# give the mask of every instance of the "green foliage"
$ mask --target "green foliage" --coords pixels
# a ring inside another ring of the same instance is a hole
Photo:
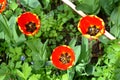
[[[40,2],[39,4],[38,0],[20,0],[20,4],[23,4],[21,5],[27,8],[30,8],[28,7],[33,8],[37,8],[35,7],[40,6]]]
[[[105,3],[104,0],[100,0],[101,7],[102,7],[107,15],[110,15],[112,11],[116,5],[114,4],[114,0],[107,0]]]
[[[80,16],[73,11],[70,7],[66,5],[60,0],[7,0],[7,5],[5,11],[0,14],[0,80],[119,80],[120,74],[120,67],[119,63],[120,55],[120,39],[119,41],[120,35],[120,13],[120,0],[70,0],[74,2],[76,5],[76,9],[84,11],[86,14],[93,15],[93,14],[97,15],[102,18],[105,22],[106,26],[111,29],[110,30],[109,32],[113,34],[114,36],[118,38],[118,40],[110,41],[105,36],[101,36],[98,41],[102,42],[99,44],[101,51],[103,55],[99,56],[97,56],[98,62],[93,64],[91,61],[93,57],[91,53],[92,53],[92,49],[94,41],[89,40],[83,37],[82,37],[81,33],[77,30],[77,25],[80,19]],[[65,71],[61,71],[61,70],[55,68],[51,62],[50,57],[52,52],[54,48],[62,44],[67,45],[68,45],[74,50],[75,56],[75,61],[74,66],[73,66],[69,69]],[[34,36],[26,36],[21,32],[19,30],[17,23],[17,17],[24,12],[28,12],[27,11],[34,13],[39,17],[41,25],[40,29],[36,35]]]
[[[119,15],[120,11],[120,6],[116,7],[112,12],[110,18],[111,26],[112,24],[111,33],[113,34],[117,37],[119,38],[120,36],[119,37],[120,31],[119,32],[120,26],[120,13]]]
[[[79,10],[83,10],[82,11],[88,14],[98,14],[100,10],[100,2],[99,1],[101,0],[81,0],[77,2],[77,7],[75,7]]]
[[[119,80],[119,75],[120,77],[119,72],[120,68],[119,64],[120,54],[120,47],[119,49],[120,45],[120,40],[113,40],[115,41],[111,41],[106,45],[105,46],[105,50],[104,48],[105,53],[104,56],[99,59],[99,61],[96,66],[96,71],[95,69],[94,76],[96,77],[93,77],[97,79],[95,80],[98,80],[102,78],[104,80],[108,79],[111,80]]]
[[[34,62],[33,67],[36,69],[34,70],[39,70],[41,66],[42,68],[44,66],[46,61],[48,60],[49,52],[47,49],[47,42],[49,41],[46,41],[43,45],[42,42],[41,43],[39,39],[33,39],[31,40],[30,40],[26,42],[27,46],[31,49],[31,54],[33,58],[33,64]],[[36,46],[36,44],[37,44],[37,45]]]

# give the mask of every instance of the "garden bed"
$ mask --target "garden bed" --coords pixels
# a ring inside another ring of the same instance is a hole
[[[119,80],[120,72],[119,60],[120,58],[120,39],[119,41],[120,35],[120,1],[118,0],[70,0],[76,6],[75,9],[71,5],[64,3],[69,0],[1,0],[0,3],[0,80]],[[81,16],[81,11],[83,13]],[[106,35],[106,31],[108,31],[107,33]]]

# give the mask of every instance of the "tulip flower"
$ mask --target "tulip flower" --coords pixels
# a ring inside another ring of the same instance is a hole
[[[74,65],[75,60],[75,56],[74,52],[70,47],[65,45],[62,45],[57,47],[53,50],[51,58],[51,60],[54,66],[61,70],[66,70],[70,68]]]
[[[87,38],[92,39],[99,39],[97,38],[105,33],[105,26],[104,21],[100,18],[94,15],[88,15],[86,16],[81,18],[78,24],[78,29],[82,34],[84,36]]]
[[[35,35],[38,31],[40,27],[40,21],[37,15],[30,12],[26,12],[22,14],[18,17],[17,23],[18,21],[18,26],[21,32],[26,35],[29,36]]]
[[[4,0],[0,0],[0,13],[1,13],[5,10],[6,6],[6,2],[8,1]]]

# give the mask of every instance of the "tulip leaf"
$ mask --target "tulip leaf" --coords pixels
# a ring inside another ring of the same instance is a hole
[[[21,4],[26,7],[36,8],[37,6],[41,6],[38,0],[20,0]]]
[[[68,78],[68,80],[73,80],[75,73],[75,72],[74,68],[69,68],[71,69],[67,70]]]
[[[103,0],[100,0],[100,4],[101,6],[104,10],[107,15],[110,15],[115,6],[114,1],[115,0],[105,0],[107,1]]]
[[[8,26],[8,22],[6,18],[6,17],[1,14],[0,15],[0,24],[4,32],[5,36],[5,40],[8,42],[12,41],[12,35],[10,27]]]
[[[75,46],[73,49],[75,53],[75,65],[79,59],[81,52],[81,46]]]
[[[99,0],[81,0],[83,1],[79,1],[76,8],[77,10],[81,10],[86,13],[89,14],[98,14],[99,10],[100,12],[100,7]]]
[[[120,13],[119,15],[120,11],[120,6],[118,7],[116,7],[112,12],[110,17],[110,21],[112,25],[110,26],[112,27],[110,31],[115,37],[120,37]]]
[[[29,79],[30,80],[39,80],[41,75],[39,74],[40,75],[36,74],[37,75],[33,74]]]
[[[69,46],[72,48],[74,48],[77,41],[77,40],[78,39],[74,38],[69,42]]]
[[[83,36],[82,38],[81,51],[80,59],[79,60],[83,62],[88,62],[90,57],[89,44],[88,39]]]

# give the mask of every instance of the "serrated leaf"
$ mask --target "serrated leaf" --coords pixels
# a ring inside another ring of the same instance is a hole
[[[37,75],[33,74],[29,79],[30,80],[39,80],[41,75],[39,74],[35,74]]]
[[[22,61],[20,61],[16,63],[15,68],[19,68],[23,65],[21,65]]]
[[[21,55],[22,53],[22,48],[20,47],[15,47],[15,51],[17,55]]]
[[[18,76],[24,79],[25,79],[25,76],[24,75],[20,70],[16,69],[16,72]]]
[[[4,13],[7,18],[10,18],[13,14],[12,10],[6,10],[5,13]]]
[[[18,4],[14,2],[13,2],[9,4],[10,9],[12,9],[14,11],[18,6]]]
[[[26,80],[28,80],[26,79],[30,76],[32,69],[28,64],[29,63],[24,63],[22,67],[22,71],[24,75],[25,79]]]

